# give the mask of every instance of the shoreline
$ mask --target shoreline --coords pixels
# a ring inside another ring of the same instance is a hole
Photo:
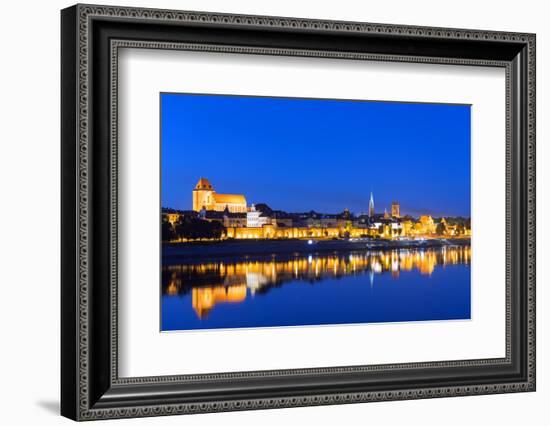
[[[470,238],[450,239],[413,240],[398,241],[394,240],[249,240],[214,242],[172,243],[162,243],[162,264],[166,266],[184,263],[198,263],[208,260],[242,257],[249,259],[255,259],[259,260],[268,257],[278,256],[289,257],[312,254],[331,253],[367,252],[372,251],[388,251],[402,249],[436,249],[453,246],[470,246]]]

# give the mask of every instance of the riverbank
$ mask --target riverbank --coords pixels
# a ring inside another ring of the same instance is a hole
[[[230,257],[241,257],[261,259],[270,256],[289,256],[326,253],[331,252],[383,251],[401,249],[435,249],[447,246],[470,246],[470,238],[453,239],[397,240],[367,240],[363,239],[313,240],[239,240],[216,242],[170,243],[162,243],[162,257],[163,265],[200,262],[207,260],[220,259]]]

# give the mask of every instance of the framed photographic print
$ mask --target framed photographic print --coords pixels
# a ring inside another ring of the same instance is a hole
[[[62,10],[62,415],[77,420],[148,416],[527,391],[535,391],[535,39],[532,34],[83,5]]]

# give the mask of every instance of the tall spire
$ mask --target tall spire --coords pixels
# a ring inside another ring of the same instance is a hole
[[[375,211],[374,200],[372,191],[371,190],[369,205],[369,217],[373,217],[375,215]]]

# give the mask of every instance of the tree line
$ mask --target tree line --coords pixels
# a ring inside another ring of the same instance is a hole
[[[173,225],[165,219],[162,222],[162,241],[171,241],[181,239],[191,240],[210,239],[218,239],[225,233],[226,229],[220,222],[216,221],[211,222],[193,217],[182,215]]]

